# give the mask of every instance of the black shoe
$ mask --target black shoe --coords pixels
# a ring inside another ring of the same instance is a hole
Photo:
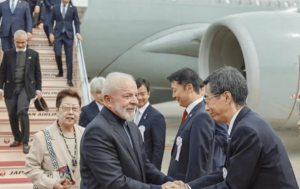
[[[17,147],[22,145],[22,143],[17,141],[14,141],[11,145],[10,143],[10,147]]]
[[[28,154],[29,152],[30,146],[29,148],[28,144],[23,144],[23,152],[24,154]]]
[[[74,86],[72,82],[72,80],[68,80],[67,82],[68,86],[73,87]]]
[[[63,73],[59,73],[54,76],[58,77],[63,77]]]

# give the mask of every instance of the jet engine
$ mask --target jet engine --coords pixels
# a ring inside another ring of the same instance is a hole
[[[204,79],[213,71],[225,65],[234,67],[241,71],[246,78],[249,92],[247,104],[251,109],[257,112],[266,119],[274,127],[279,127],[287,124],[296,126],[299,110],[299,105],[297,102],[297,98],[299,91],[299,86],[300,66],[298,58],[300,51],[300,15],[297,13],[274,11],[270,12],[256,12],[233,15],[225,17],[211,24],[208,28],[202,39],[199,52],[199,69],[200,77]]]

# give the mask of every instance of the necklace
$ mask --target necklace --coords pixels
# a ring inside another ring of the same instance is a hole
[[[72,158],[72,164],[73,166],[77,166],[77,158],[76,160],[77,152],[77,142],[75,129],[73,126],[74,135],[75,143],[74,156],[72,155],[70,151],[66,141],[65,138],[65,137],[60,126],[58,122],[57,123],[57,124],[60,130],[61,134],[63,138],[68,151]]]

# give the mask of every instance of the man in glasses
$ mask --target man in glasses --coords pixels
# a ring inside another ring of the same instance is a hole
[[[234,68],[228,66],[220,68],[209,75],[204,82],[205,86],[205,98],[209,99],[206,104],[206,109],[215,121],[228,124],[228,130],[229,138],[226,150],[226,162],[223,168],[211,174],[186,184],[179,182],[175,182],[186,189],[190,188],[223,189],[244,189],[248,188],[259,189],[276,189],[274,188],[294,189],[298,187],[293,170],[285,149],[280,139],[268,123],[256,113],[250,110],[246,105],[246,100],[248,93],[247,82],[241,73]]]
[[[171,154],[171,158],[168,173],[168,175],[177,180],[181,180],[185,182],[188,182],[208,174],[212,172],[213,166],[214,142],[215,125],[213,120],[205,109],[205,103],[201,94],[200,93],[200,86],[202,82],[197,73],[193,70],[189,68],[183,68],[171,74],[167,79],[171,82],[171,86],[173,91],[173,98],[177,100],[180,106],[186,108],[183,115],[181,124],[175,138]]]

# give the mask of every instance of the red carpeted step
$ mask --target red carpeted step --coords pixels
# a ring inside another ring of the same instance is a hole
[[[11,183],[31,183],[31,180],[28,178],[14,178],[12,179],[0,179],[0,184]]]

